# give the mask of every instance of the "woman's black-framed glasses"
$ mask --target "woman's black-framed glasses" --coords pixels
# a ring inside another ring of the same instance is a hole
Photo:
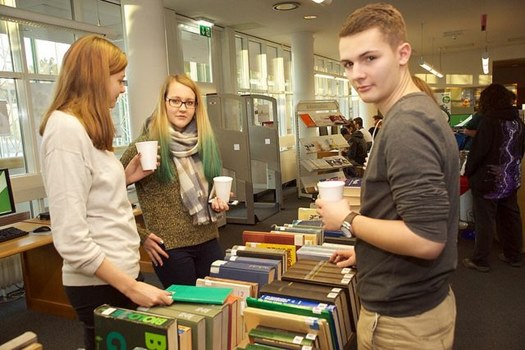
[[[197,103],[196,101],[192,100],[183,101],[177,98],[174,99],[166,98],[166,100],[169,104],[170,106],[176,108],[180,108],[184,103],[184,105],[186,109],[193,109],[196,107]]]

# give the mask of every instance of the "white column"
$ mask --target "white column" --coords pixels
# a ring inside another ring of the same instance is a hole
[[[236,75],[236,58],[235,31],[231,28],[226,27],[222,34],[222,80],[222,93],[230,93],[234,94],[238,91]],[[218,85],[216,89],[219,89]]]
[[[162,0],[121,0],[121,5],[126,49],[128,60],[128,66],[126,72],[128,84],[128,95],[132,138],[137,137],[146,118],[150,116],[155,106],[161,85],[168,74],[166,40],[164,21],[164,10]]]
[[[314,67],[314,55],[313,46],[314,40],[312,32],[298,32],[292,34],[291,42],[292,54],[293,78],[293,87],[294,109],[299,100],[313,100],[315,96]]]

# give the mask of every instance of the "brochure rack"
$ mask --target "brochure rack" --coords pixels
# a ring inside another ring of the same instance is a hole
[[[297,188],[299,197],[310,197],[317,192],[316,185],[318,181],[332,179],[346,179],[342,169],[352,165],[341,153],[341,149],[348,147],[347,141],[339,132],[340,126],[345,124],[346,120],[341,114],[336,100],[312,100],[310,101],[299,101],[296,107],[296,138],[297,160]]]

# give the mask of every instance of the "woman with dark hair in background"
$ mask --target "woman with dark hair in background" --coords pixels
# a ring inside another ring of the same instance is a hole
[[[476,136],[473,140],[466,164],[465,175],[469,178],[469,182],[472,193],[476,236],[474,252],[471,257],[463,260],[463,264],[468,268],[483,272],[490,271],[489,257],[494,236],[498,231],[503,251],[497,258],[514,267],[520,267],[522,263],[521,249],[522,245],[522,226],[519,206],[517,200],[517,191],[520,186],[521,174],[521,163],[525,149],[525,125],[519,117],[518,111],[513,105],[513,94],[500,84],[492,84],[481,92],[479,103],[479,110],[482,116]]]

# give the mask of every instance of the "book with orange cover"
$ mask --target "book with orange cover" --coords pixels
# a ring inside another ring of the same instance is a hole
[[[301,115],[300,113],[300,117],[304,124],[308,127],[315,127],[316,125],[316,124],[310,115],[306,113],[302,113]]]
[[[239,296],[230,295],[227,299],[225,304],[228,306],[229,324],[228,326],[230,334],[228,345],[228,348],[234,350],[241,341],[243,336],[242,322],[240,310],[241,306],[240,305],[242,298],[238,297]]]
[[[245,246],[248,247],[260,248],[285,250],[287,253],[287,269],[294,265],[297,260],[296,255],[296,249],[295,245],[291,244],[266,243],[256,242],[246,242]]]
[[[291,245],[295,245],[297,249],[304,245],[315,245],[319,244],[321,233],[319,234],[311,232],[303,232],[299,229],[294,227],[273,226],[277,228],[269,232],[265,231],[251,231],[247,230],[242,232],[243,244],[249,242],[272,243]]]

